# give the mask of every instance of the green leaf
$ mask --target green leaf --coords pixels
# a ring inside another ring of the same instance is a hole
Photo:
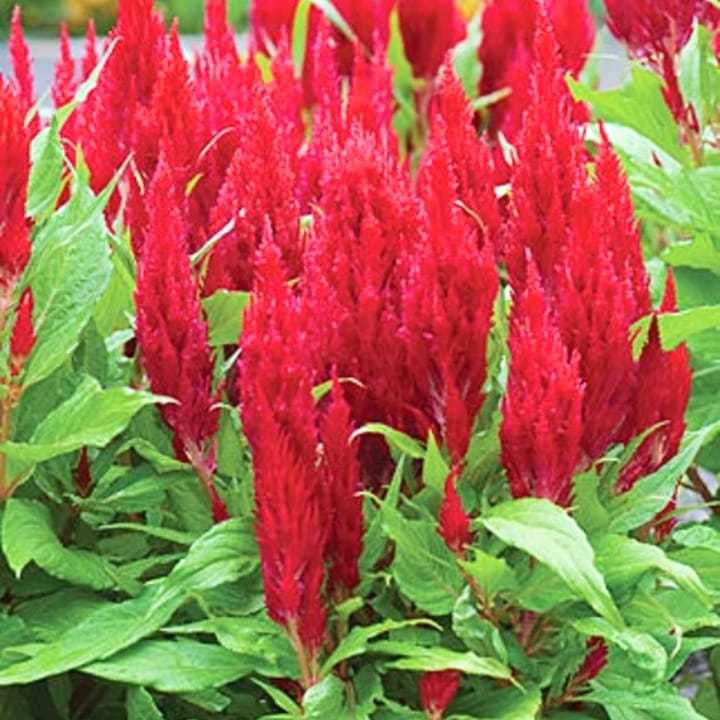
[[[708,234],[694,234],[692,241],[675,241],[662,253],[662,259],[671,265],[701,270],[706,269],[720,276],[720,254]],[[717,281],[713,275],[709,275],[708,281]]]
[[[705,525],[680,526],[673,532],[672,539],[674,543],[690,548],[702,548],[710,550],[720,555],[720,532],[716,528]]]
[[[697,432],[687,434],[678,454],[654,473],[637,481],[631,490],[612,499],[607,507],[610,517],[609,531],[619,533],[623,533],[641,526],[651,520],[665,507],[672,497],[680,479],[696,457],[700,449],[720,428],[720,421]]]
[[[494,557],[478,549],[473,549],[471,561],[461,561],[460,565],[475,581],[484,598],[489,602],[502,590],[512,589],[517,584],[514,573],[506,561],[502,558]]]
[[[504,503],[489,510],[481,519],[482,524],[491,532],[507,544],[518,548],[531,555],[554,571],[578,597],[583,599],[614,626],[621,629],[625,624],[606,586],[603,578],[595,566],[594,551],[583,531],[564,510],[545,499],[525,498]]]
[[[157,707],[150,693],[142,687],[136,687],[130,686],[127,692],[127,720],[164,720],[164,716]]]
[[[10,442],[0,444],[0,452],[6,454],[12,463],[11,477],[36,464],[78,449],[84,446],[103,446],[127,427],[133,417],[142,407],[168,400],[161,397],[123,387],[103,389],[94,377],[85,376],[71,397],[56,408],[38,425],[29,442],[24,443]]]
[[[251,524],[235,518],[215,526],[192,545],[186,557],[177,564],[166,578],[149,586],[137,597],[121,603],[106,603],[60,635],[51,642],[38,646],[30,657],[0,671],[0,686],[32,683],[44,678],[84,666],[97,660],[107,659],[160,629],[190,594],[209,589],[234,581],[255,569],[258,563]]]
[[[428,625],[431,621],[423,619],[397,621],[390,620],[364,627],[354,627],[342,640],[325,662],[321,670],[321,675],[326,675],[331,672],[333,668],[342,662],[365,653],[371,649],[370,641],[381,634],[406,627],[423,624]]]
[[[395,510],[385,504],[382,509],[383,524],[387,534],[395,543],[395,555],[391,570],[400,590],[413,602],[426,612],[437,615],[449,614],[453,608],[464,583],[458,568],[456,559],[438,533],[433,523],[426,521],[414,521],[408,520]]]
[[[326,720],[330,718],[338,718],[343,711],[344,707],[345,685],[339,678],[333,675],[329,675],[307,690],[303,697],[303,718],[310,720]]]
[[[212,347],[227,345],[236,345],[239,341],[242,330],[244,312],[250,302],[250,293],[244,292],[233,292],[225,290],[220,290],[203,301],[203,306],[208,319],[209,337],[209,342]]]
[[[473,705],[472,716],[461,716],[465,718],[475,720],[536,720],[540,715],[542,704],[542,695],[539,689],[534,686],[523,690],[515,688],[508,688],[500,690],[491,689],[483,693],[484,697],[479,703]],[[460,716],[452,715],[447,720],[459,720]],[[574,720],[584,720],[583,718],[574,714]]]
[[[63,547],[52,526],[49,509],[35,501],[10,498],[6,504],[2,520],[2,547],[9,566],[18,578],[29,563],[33,562],[50,575],[70,583],[98,590],[102,590],[130,584],[128,579],[123,578],[121,572],[103,557],[89,551]]]
[[[635,673],[647,678],[651,684],[660,683],[664,678],[666,673],[668,658],[663,646],[650,635],[627,628],[619,630],[611,625],[601,618],[587,618],[573,622],[573,626],[586,637],[602,637],[609,643],[619,648],[627,654],[632,664]]]
[[[703,306],[676,313],[663,313],[658,316],[658,325],[663,349],[670,351],[693,336],[708,330],[720,327],[720,306]],[[646,316],[632,325],[631,336],[635,338],[633,344],[633,355],[638,358],[647,341],[650,324],[652,316]]]
[[[400,655],[400,659],[386,662],[385,666],[389,668],[422,672],[430,672],[448,670],[456,670],[469,675],[489,677],[502,680],[512,680],[512,671],[508,666],[493,657],[481,657],[472,652],[461,653],[442,647],[426,647],[395,641],[382,641],[373,646],[376,650],[387,654]]]
[[[179,639],[175,641],[143,640],[105,660],[93,662],[80,668],[84,672],[110,681],[151,687],[161,692],[174,693],[198,692],[211,687],[218,687],[235,681],[253,672],[253,660],[220,647],[188,639]]]
[[[59,124],[57,118],[53,117],[49,126],[45,128],[33,139],[30,152],[31,160],[31,165],[26,206],[26,214],[31,217],[36,218],[53,209],[61,191],[63,170],[65,161],[63,148],[59,133]]]
[[[712,599],[707,589],[695,571],[691,567],[669,559],[660,547],[640,542],[623,535],[605,535],[594,543],[597,565],[609,585],[634,583],[646,572],[652,569],[660,571],[708,607],[712,606]],[[618,558],[622,558],[622,562],[618,564]]]
[[[444,491],[445,483],[450,471],[448,466],[439,448],[433,432],[428,432],[428,440],[423,464],[422,477],[423,485],[432,489],[441,496],[444,496]]]
[[[664,688],[653,693],[641,693],[630,690],[614,690],[599,688],[583,696],[583,701],[599,704],[604,706],[612,720],[709,720],[696,712],[688,699],[680,696],[674,692]]]
[[[334,26],[349,40],[353,42],[357,41],[357,36],[347,21],[337,9],[331,0],[311,0],[312,4],[319,9]]]
[[[51,216],[47,223],[40,228],[34,241],[31,259],[25,277],[32,287],[34,300],[33,321],[37,339],[26,365],[24,384],[27,387],[45,378],[66,361],[78,344],[83,329],[93,314],[94,308],[108,284],[112,270],[103,208],[105,200],[96,198],[88,187],[80,185],[75,187],[71,200]]]
[[[309,16],[312,4],[312,0],[300,0],[297,5],[293,21],[291,47],[296,77],[301,78],[305,64],[305,59],[308,48],[308,38]]]
[[[351,441],[360,436],[370,434],[378,434],[384,437],[390,447],[415,459],[423,459],[425,456],[425,450],[421,444],[413,438],[400,431],[381,423],[374,422],[368,423],[357,429],[351,436]]]
[[[681,164],[689,164],[689,152],[680,142],[679,130],[662,94],[663,80],[651,71],[634,63],[631,70],[631,81],[622,88],[602,91],[595,90],[568,76],[568,83],[575,99],[590,103],[603,120],[631,128],[649,139]]]

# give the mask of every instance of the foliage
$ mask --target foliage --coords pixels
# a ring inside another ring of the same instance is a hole
[[[91,31],[77,63],[64,36],[54,85],[52,118],[38,117],[27,49],[16,12],[10,41],[15,79],[0,82],[0,713],[1,719],[147,718],[549,720],[714,718],[718,715],[720,531],[706,471],[720,469],[718,150],[717,17],[701,3],[684,46],[672,30],[654,49],[638,41],[626,85],[603,92],[578,80],[594,28],[586,7],[577,1],[389,4],[353,2],[255,3],[254,56],[240,59],[224,0],[207,0],[205,46],[191,62],[150,0],[121,0],[114,40],[99,50]],[[679,675],[696,653],[706,653],[712,672],[692,697],[680,692]],[[647,38],[646,29],[613,23],[618,35]],[[584,34],[566,19],[569,6],[582,9]],[[524,7],[523,30],[497,34]]]

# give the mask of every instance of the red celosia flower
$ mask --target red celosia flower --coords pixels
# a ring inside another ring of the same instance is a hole
[[[9,43],[10,53],[14,71],[18,97],[23,116],[27,115],[36,104],[32,66],[32,58],[23,33],[20,6],[16,4],[12,16]],[[37,112],[29,123],[30,136],[36,135],[40,129],[40,119]]]
[[[364,384],[364,388],[348,388],[348,400],[353,408],[353,419],[360,425],[371,420],[381,420],[395,426],[406,413],[406,385],[401,363],[402,349],[397,341],[400,324],[401,288],[399,270],[400,260],[416,241],[419,206],[410,186],[407,169],[401,166],[374,134],[364,134],[356,124],[347,143],[326,152],[319,207],[304,261],[305,271],[304,286],[310,329],[310,345],[314,351],[318,378],[326,378],[333,366],[342,377],[354,377]],[[388,457],[384,448],[376,455],[377,446],[369,438],[360,444],[364,468],[374,483],[384,483]]]
[[[635,436],[656,425],[660,424],[643,442],[621,473],[617,489],[621,492],[629,490],[636,480],[657,470],[677,453],[685,430],[684,416],[689,399],[692,380],[687,346],[683,343],[671,351],[662,350],[657,317],[652,317],[648,338],[638,363],[638,377],[632,411],[628,419],[629,435]],[[668,272],[666,289],[660,312],[676,312],[677,308],[673,275]]]
[[[453,464],[460,464],[468,449],[474,422],[484,400],[483,388],[486,377],[486,347],[498,282],[493,252],[489,244],[481,254],[461,218],[443,234],[433,228],[429,237],[420,239],[405,285],[403,301],[403,323],[401,336],[407,349],[407,373],[413,384],[412,406],[426,418],[424,425],[442,433],[450,452]]]
[[[30,255],[29,225],[25,215],[25,208],[29,175],[29,140],[27,131],[24,126],[24,112],[22,104],[13,88],[0,78],[0,156],[3,160],[0,164],[0,284],[4,287],[12,287],[26,265]]]
[[[580,378],[580,359],[575,352],[570,356],[561,338],[555,319],[551,316],[540,278],[533,263],[528,261],[526,288],[516,296],[511,316],[509,343],[511,361],[506,394],[502,404],[503,420],[500,433],[502,447],[501,458],[507,473],[513,497],[533,496],[545,498],[566,507],[571,502],[572,479],[581,459],[583,385]]]
[[[311,79],[317,99],[314,110],[313,131],[307,149],[303,154],[301,193],[303,207],[309,209],[318,202],[320,195],[320,180],[323,174],[327,155],[331,154],[336,146],[345,144],[356,124],[363,130],[376,136],[376,142],[393,155],[397,155],[398,145],[392,127],[394,107],[392,72],[384,52],[377,52],[368,57],[360,44],[356,44],[350,87],[346,97],[343,91],[343,81],[337,61],[329,24],[324,20],[318,23],[317,35],[312,48],[313,68]]]
[[[521,287],[526,255],[529,249],[542,277],[551,278],[567,244],[570,207],[575,189],[585,181],[585,151],[578,128],[573,119],[573,103],[559,64],[557,45],[547,24],[541,14],[535,45],[535,56],[527,107],[516,143],[518,159],[511,170],[512,201],[505,245],[509,273],[515,285]]]
[[[331,522],[329,534],[327,555],[330,563],[328,595],[338,602],[348,599],[360,581],[358,564],[363,544],[363,520],[360,471],[356,450],[350,443],[352,428],[349,406],[344,398],[341,386],[335,376],[330,404],[319,423],[323,449],[322,469],[328,494],[328,508]]]
[[[474,123],[474,113],[468,102],[465,92],[448,61],[443,68],[431,115],[430,130],[425,153],[418,174],[418,189],[436,232],[442,233],[457,205],[461,204],[467,227],[477,236],[478,248],[489,242],[495,247],[499,246],[502,221],[495,193],[493,160],[486,142],[478,138]],[[433,169],[438,164],[446,167],[446,171]]]
[[[648,58],[654,55],[676,54],[683,48],[690,36],[695,10],[694,0],[605,0],[608,27],[617,38],[627,45],[633,54]]]
[[[465,511],[457,491],[456,482],[460,474],[460,466],[455,466],[446,479],[444,497],[440,507],[439,516],[439,531],[448,546],[456,555],[464,557],[466,548],[472,542],[471,519]]]
[[[255,254],[261,243],[266,220],[269,224],[273,240],[281,251],[288,279],[298,276],[301,267],[300,222],[300,208],[297,200],[298,176],[297,149],[293,123],[284,122],[284,109],[279,103],[284,97],[274,97],[271,90],[259,79],[253,84],[250,107],[239,121],[237,147],[211,218],[211,234],[219,231],[231,221],[235,221],[233,230],[221,240],[212,252],[203,291],[208,295],[218,289],[252,290]]]
[[[194,100],[188,65],[183,54],[176,21],[164,41],[158,61],[158,71],[149,105],[139,105],[136,114],[132,119],[134,128],[131,140],[133,155],[133,172],[128,181],[128,193],[125,215],[126,225],[130,228],[132,245],[136,255],[140,254],[144,241],[144,234],[148,224],[148,211],[145,194],[155,174],[162,146],[167,159],[173,159],[167,168],[172,171],[175,194],[180,197],[186,195],[186,188],[196,171],[196,164],[202,148],[198,128],[200,124],[199,109]],[[198,241],[196,228],[191,224],[186,235],[193,241],[189,251],[196,251]],[[192,214],[188,219],[192,224]]]
[[[462,675],[458,670],[446,670],[445,671],[427,672],[422,675],[420,682],[420,692],[422,705],[428,716],[429,720],[441,720],[445,712],[457,693]]]
[[[177,450],[189,454],[191,450],[203,448],[218,429],[218,412],[212,390],[213,364],[208,344],[208,330],[203,316],[196,285],[184,240],[185,226],[183,199],[176,194],[172,170],[167,161],[162,159],[147,196],[150,219],[147,231],[147,240],[139,261],[136,295],[137,311],[137,337],[143,364],[147,372],[153,392],[175,398],[177,403],[161,405],[162,416],[175,433]]]
[[[398,15],[406,55],[413,68],[413,72],[416,77],[430,79],[434,77],[440,67],[447,52],[465,37],[465,28],[463,20],[455,0],[398,0]]]
[[[75,63],[72,53],[67,29],[67,25],[63,22],[60,29],[60,55],[57,62],[56,61],[54,80],[52,87],[52,96],[54,104],[56,108],[63,107],[72,101],[75,95],[78,86],[75,74]]]
[[[252,450],[255,473],[256,523],[268,613],[272,619],[286,628],[292,641],[301,644],[295,650],[315,656],[322,646],[326,628],[326,613],[322,595],[326,546],[330,528],[326,513],[328,501],[323,477],[317,466],[317,436],[311,375],[303,342],[302,319],[299,306],[287,284],[278,249],[269,239],[259,250],[254,301],[245,315],[239,382],[243,423]],[[332,453],[343,451],[334,446]]]
[[[93,92],[77,113],[76,124],[78,137],[91,172],[91,182],[94,190],[99,191],[105,188],[126,159],[136,151],[136,129],[150,106],[164,53],[165,33],[162,16],[154,11],[152,0],[123,0],[119,5],[117,24],[108,37],[118,40]],[[110,220],[114,220],[120,206],[121,194],[119,190],[114,194],[106,212]]]
[[[679,123],[697,126],[697,120],[689,106],[684,101],[679,83],[676,62],[677,56],[689,39],[692,30],[696,9],[693,0],[606,0],[608,27],[617,38],[627,45],[632,54],[649,60],[666,82],[662,92],[669,108]]]
[[[96,42],[96,32],[94,18],[88,19],[82,64],[82,74],[83,80],[87,80],[97,65],[98,61]]]
[[[576,75],[582,70],[594,42],[595,28],[586,0],[491,0],[481,16],[483,38],[479,53],[483,69],[480,88],[482,96],[507,89],[511,93],[509,98],[493,105],[491,109],[491,128],[494,132],[501,131],[512,141],[521,124],[528,90],[528,80],[535,55],[533,48],[539,15],[546,16],[558,44],[559,58],[562,74],[568,71]]]

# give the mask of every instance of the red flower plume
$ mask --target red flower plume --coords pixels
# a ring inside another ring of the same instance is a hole
[[[406,55],[413,68],[415,77],[431,79],[435,77],[447,52],[465,37],[465,28],[463,20],[455,0],[398,0],[398,15]]]
[[[147,196],[150,217],[145,246],[139,260],[138,279],[136,292],[137,314],[136,332],[142,360],[153,392],[175,398],[178,403],[161,405],[162,416],[174,432],[180,456],[194,448],[203,448],[216,432],[218,425],[218,410],[212,407],[216,400],[212,391],[213,364],[209,349],[207,325],[203,317],[197,289],[185,242],[186,225],[183,199],[176,194],[172,169],[165,158],[161,158],[160,165]]]
[[[297,301],[287,283],[277,247],[268,238],[260,248],[257,264],[255,298],[245,316],[239,376],[243,424],[252,450],[255,473],[256,523],[268,612],[271,618],[286,628],[291,638],[296,634],[304,648],[314,656],[323,644],[326,622],[326,613],[322,595],[326,546],[330,530],[327,493],[322,475],[317,466],[317,435],[314,403],[306,350],[303,346],[302,317]],[[331,465],[342,450],[333,445]]]
[[[32,66],[32,58],[23,33],[20,6],[16,5],[13,11],[11,23],[9,43],[10,52],[15,78],[18,99],[24,118],[36,104]],[[40,131],[40,119],[37,112],[29,123],[29,130],[32,137]]]
[[[511,361],[506,394],[502,404],[503,420],[500,432],[502,448],[501,459],[507,473],[513,497],[533,496],[545,498],[566,507],[571,502],[572,477],[581,459],[583,385],[580,378],[580,359],[577,354],[569,355],[548,307],[541,280],[533,263],[528,261],[526,287],[516,296],[511,317],[509,342]]]

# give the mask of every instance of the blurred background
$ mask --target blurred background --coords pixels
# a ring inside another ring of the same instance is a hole
[[[99,31],[106,32],[114,23],[118,0],[18,0],[0,0],[0,40],[7,35],[9,20],[13,8],[16,3],[22,7],[24,28],[28,34],[55,35],[59,24],[63,19],[67,20],[72,34],[83,34],[88,17],[94,17]],[[165,18],[179,17],[181,31],[186,34],[201,33],[204,2],[200,0],[163,0],[156,2],[157,7],[165,11]],[[230,19],[238,32],[242,32],[247,24],[249,0],[228,0]],[[589,0],[593,10],[600,16],[603,11],[603,0]],[[484,0],[460,0],[470,5],[478,4]]]
[[[13,7],[18,3],[22,9],[23,25],[26,33],[55,36],[60,21],[66,20],[72,33],[77,34],[84,33],[87,20],[91,17],[95,19],[99,33],[105,33],[114,23],[118,0],[18,0],[0,0],[0,38],[6,37]],[[156,2],[156,6],[164,11],[166,19],[179,18],[181,32],[188,34],[201,33],[204,7],[204,0],[164,0]],[[228,0],[230,20],[239,33],[247,26],[248,7],[250,0]]]

